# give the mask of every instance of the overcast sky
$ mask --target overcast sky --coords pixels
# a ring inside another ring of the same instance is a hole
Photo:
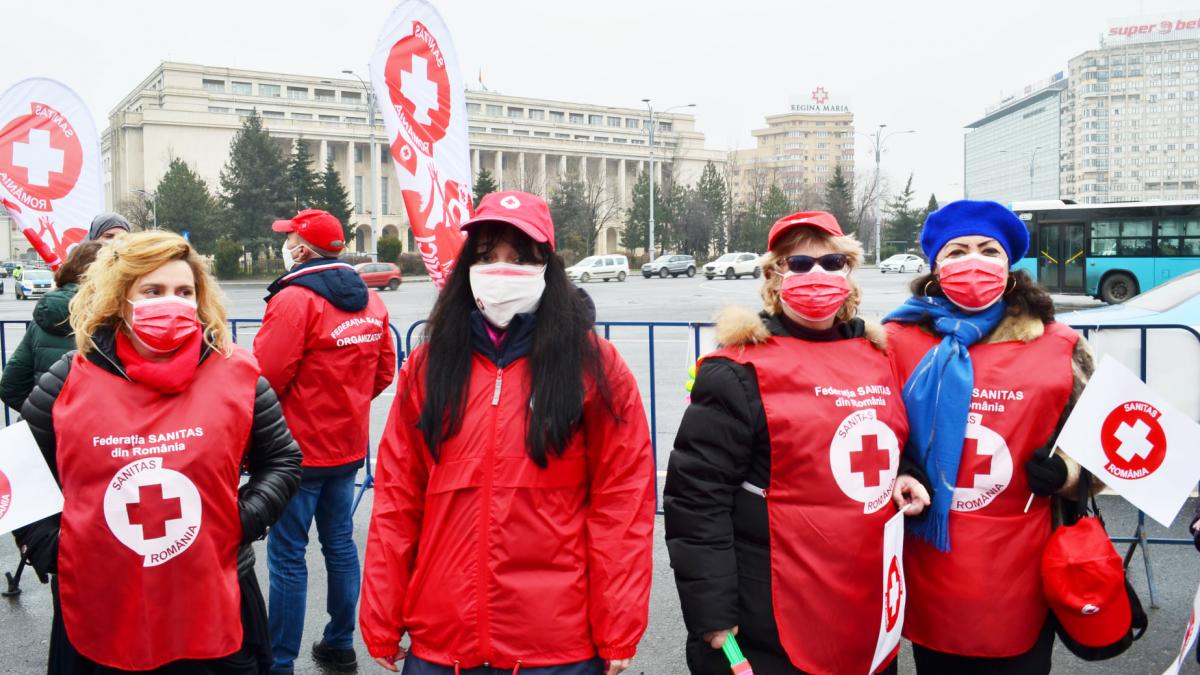
[[[1190,5],[1182,0],[1009,0],[1005,2],[821,2],[798,0],[712,2],[649,0],[447,0],[438,4],[453,34],[466,84],[476,87],[480,69],[489,89],[509,94],[609,105],[637,106],[648,96],[661,107],[690,102],[709,148],[752,147],[751,130],[764,126],[763,116],[786,111],[789,99],[823,85],[834,96],[850,96],[858,130],[886,123],[889,129],[919,131],[885,143],[884,171],[895,185],[912,171],[922,204],[933,190],[942,202],[961,196],[963,127],[1004,95],[1064,69],[1070,57],[1098,46],[1099,36],[1113,18],[1175,10]],[[211,0],[201,2],[110,0],[7,1],[1,25],[4,64],[0,89],[31,75],[59,78],[81,94],[104,129],[110,109],[163,60],[331,77],[350,67],[366,76],[366,63],[382,23],[396,3],[392,0],[289,1]],[[869,143],[859,137],[856,150],[860,169],[874,162]]]

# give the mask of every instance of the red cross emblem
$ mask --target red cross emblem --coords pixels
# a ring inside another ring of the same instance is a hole
[[[979,487],[979,477],[984,476],[990,476],[992,472],[993,455],[984,455],[979,452],[979,438],[965,438],[963,450],[960,462],[960,468],[959,477],[957,482],[959,486]]]
[[[51,211],[50,201],[64,198],[74,188],[81,174],[83,159],[83,150],[73,126],[65,117],[49,106],[41,103],[31,103],[31,114],[11,119],[0,131],[0,179],[21,204],[37,211]]]
[[[1002,494],[1012,482],[1013,470],[1013,458],[1003,437],[992,429],[984,425],[982,415],[970,412],[960,459],[951,509],[959,511],[974,511],[984,508]]]
[[[887,586],[885,590],[886,629],[889,633],[894,629],[900,617],[904,588],[898,557],[893,556],[889,566],[887,581]]]
[[[823,86],[818,86],[812,93],[812,100],[819,105],[824,105],[827,101],[829,97],[829,94]]]
[[[890,453],[887,448],[881,448],[878,443],[878,436],[864,434],[861,438],[861,449],[851,452],[850,464],[852,472],[862,474],[865,487],[876,487],[882,485],[882,480],[891,467]]]
[[[1161,412],[1150,404],[1138,401],[1129,401],[1118,406],[1108,415],[1101,427],[1101,445],[1109,462],[1105,468],[1111,474],[1122,479],[1133,480],[1144,478],[1154,473],[1164,461],[1167,450],[1167,440],[1161,424]]]
[[[433,144],[443,138],[450,124],[452,95],[444,57],[433,34],[420,22],[414,20],[412,34],[396,42],[391,48],[384,69],[384,76],[390,100],[399,115],[401,124],[418,142],[418,147],[425,155],[432,156]]]
[[[141,526],[143,538],[148,540],[166,536],[166,522],[182,518],[180,499],[176,497],[163,498],[163,486],[159,484],[139,486],[138,490],[140,501],[126,505],[130,523]]]
[[[9,509],[12,502],[12,496],[11,485],[6,475],[0,470],[0,519],[2,519]]]

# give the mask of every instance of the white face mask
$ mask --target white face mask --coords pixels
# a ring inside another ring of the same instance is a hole
[[[281,250],[281,256],[283,261],[285,272],[291,270],[296,263],[288,243],[285,241]]]
[[[535,266],[506,263],[474,264],[470,269],[470,283],[477,306],[486,319],[497,328],[506,329],[516,314],[535,312],[538,307],[545,288],[545,265]]]

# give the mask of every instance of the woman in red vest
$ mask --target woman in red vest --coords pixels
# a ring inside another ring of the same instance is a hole
[[[567,278],[562,260],[554,252],[554,229],[546,203],[530,193],[505,192],[486,195],[463,228],[469,235],[430,316],[423,343],[404,365],[378,457],[374,503],[366,550],[360,620],[367,651],[384,667],[411,675],[493,674],[498,669],[524,675],[615,675],[628,667],[646,626],[651,578],[654,495],[653,459],[645,415],[635,380],[614,347],[593,333],[589,307]],[[411,646],[400,647],[407,632]]]
[[[67,354],[43,376],[21,411],[63,491],[63,513],[25,528],[18,538],[37,571],[55,573],[55,613],[50,642],[49,673],[86,674],[125,672],[255,674],[268,672],[271,661],[264,602],[253,571],[254,555],[249,543],[262,538],[297,489],[300,479],[300,451],[287,428],[274,393],[249,353],[231,342],[217,285],[199,255],[178,235],[157,231],[126,235],[99,253],[71,304],[70,319],[78,350]],[[250,479],[238,488],[243,469]]]
[[[900,465],[908,429],[898,381],[882,346],[882,329],[856,317],[860,294],[849,273],[862,262],[862,245],[844,234],[833,215],[823,212],[800,212],[781,219],[772,226],[762,267],[764,311],[727,310],[718,318],[717,337],[722,349],[703,358],[671,455],[664,493],[666,538],[688,633],[687,660],[691,673],[729,673],[729,664],[719,649],[733,632],[755,672],[776,674],[809,673],[828,675],[870,672],[883,616],[883,527],[899,506],[918,516],[929,498],[915,471]],[[896,672],[894,650],[875,672]]]
[[[1028,229],[1013,212],[994,202],[963,200],[946,205],[928,217],[920,239],[933,271],[912,283],[913,297],[888,316],[889,350],[902,377],[911,433],[905,452],[924,469],[935,489],[927,518],[911,528],[905,551],[909,596],[904,634],[912,640],[918,674],[1005,673],[1032,675],[1050,672],[1053,632],[1041,585],[1038,563],[1051,531],[1050,494],[1073,495],[1080,467],[1060,453],[1052,453],[1052,442],[1094,368],[1090,350],[1074,331],[1054,321],[1053,300],[1023,272],[1009,270],[1027,252]],[[1025,511],[1031,494],[1040,497]]]

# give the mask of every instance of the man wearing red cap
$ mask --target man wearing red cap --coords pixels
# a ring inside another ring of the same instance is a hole
[[[356,473],[362,465],[368,444],[370,403],[394,378],[396,354],[383,301],[366,286],[352,266],[336,259],[345,246],[342,224],[326,211],[307,209],[288,220],[275,221],[273,230],[288,234],[282,250],[286,273],[270,285],[263,324],[254,341],[254,352],[263,373],[279,397],[287,423],[302,449],[304,473],[301,488],[268,536],[269,618],[273,655],[273,672],[291,673],[303,633],[307,584],[306,551],[309,530],[315,518],[327,569],[329,622],[312,649],[314,659],[341,672],[356,668],[352,637],[360,580],[357,550],[352,537],[352,508]]]

